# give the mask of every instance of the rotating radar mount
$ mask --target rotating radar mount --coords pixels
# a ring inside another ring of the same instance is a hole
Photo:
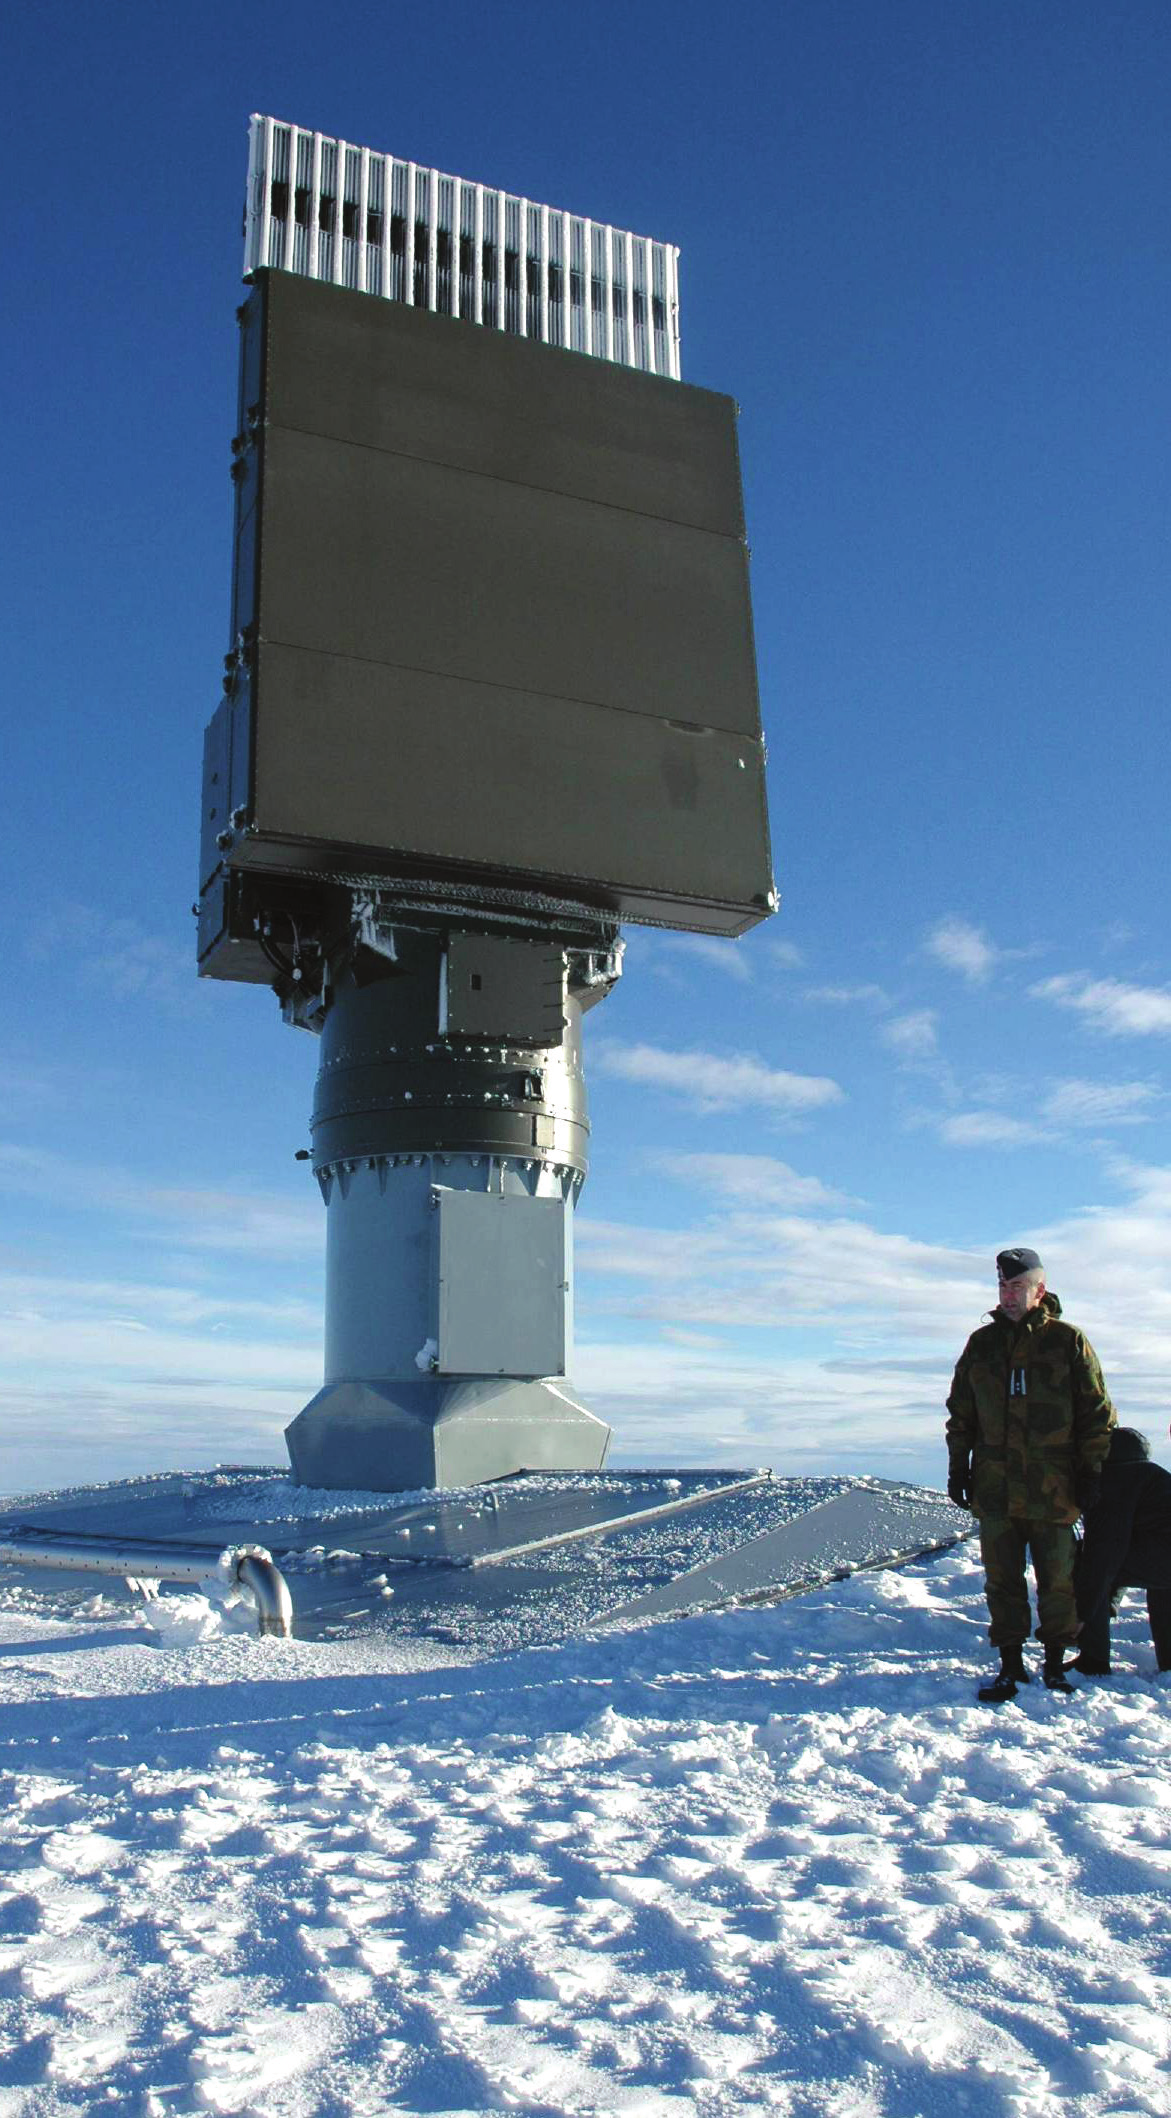
[[[271,119],[252,118],[237,430],[231,636],[222,698],[206,732],[199,921],[200,974],[274,989],[287,1022],[321,1037],[310,1159],[327,1209],[325,1385],[286,1430],[293,1475],[306,1486],[382,1491],[463,1484],[527,1469],[600,1469],[610,1431],[572,1392],[572,1218],[588,1165],[580,1023],[620,976],[623,920],[733,937],[774,910],[734,402],[679,381],[677,252],[670,246]]]

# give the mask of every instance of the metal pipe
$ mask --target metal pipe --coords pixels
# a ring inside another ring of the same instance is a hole
[[[293,271],[295,264],[296,217],[295,208],[300,129],[291,126],[288,141],[288,166],[285,180],[286,188],[286,209],[281,261],[281,269]]]
[[[431,314],[437,310],[438,271],[438,228],[439,206],[438,173],[434,168],[428,174],[427,197],[427,292],[426,305]]]
[[[407,305],[414,305],[415,257],[415,233],[417,210],[417,175],[415,162],[409,160],[406,165],[405,194],[404,269],[404,288],[403,299]]]
[[[26,1526],[0,1537],[0,1563],[59,1571],[115,1575],[130,1580],[156,1579],[186,1582],[227,1581],[244,1589],[254,1604],[261,1636],[290,1637],[292,1629],[293,1606],[287,1584],[268,1552],[262,1547],[233,1547],[217,1551],[207,1546],[171,1544],[161,1540],[106,1538],[81,1532],[59,1532]]]
[[[392,273],[392,239],[394,204],[394,165],[392,157],[386,155],[383,159],[383,204],[381,290],[383,295],[389,297],[393,292]]]
[[[268,1554],[260,1550],[242,1552],[236,1557],[235,1577],[237,1584],[251,1595],[256,1610],[260,1636],[288,1638],[292,1635],[293,1604],[287,1582]]]

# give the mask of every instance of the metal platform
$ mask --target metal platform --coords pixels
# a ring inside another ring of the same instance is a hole
[[[0,1541],[75,1538],[124,1560],[131,1543],[151,1553],[150,1571],[167,1580],[166,1551],[172,1546],[189,1582],[192,1552],[205,1551],[210,1581],[226,1547],[262,1547],[272,1554],[291,1591],[296,1635],[318,1640],[371,1631],[443,1641],[478,1658],[583,1632],[790,1595],[866,1566],[895,1564],[960,1541],[967,1523],[940,1493],[872,1478],[775,1478],[767,1471],[672,1470],[526,1475],[459,1490],[396,1495],[315,1491],[294,1485],[285,1473],[262,1467],[226,1467],[210,1472],[156,1476],[19,1499],[0,1507]],[[49,1571],[40,1563],[36,1583],[76,1595],[78,1574]]]

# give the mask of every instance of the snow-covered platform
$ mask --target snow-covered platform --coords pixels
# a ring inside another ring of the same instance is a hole
[[[938,1492],[871,1478],[775,1478],[767,1471],[670,1470],[526,1475],[463,1489],[390,1495],[309,1490],[267,1467],[226,1467],[209,1472],[165,1474],[19,1499],[0,1507],[0,1539],[71,1536],[116,1550],[133,1538],[165,1556],[152,1570],[166,1579],[165,1549],[207,1550],[209,1578],[224,1548],[262,1546],[272,1553],[291,1590],[296,1634],[309,1640],[373,1630],[444,1641],[475,1655],[489,1655],[579,1634],[589,1629],[791,1595],[864,1567],[896,1563],[957,1542],[967,1523]],[[41,1569],[37,1583],[77,1593],[78,1577]]]
[[[0,1576],[0,2038],[0,2107],[14,2118],[440,2118],[929,2118],[1164,2118],[1171,2107],[1171,1991],[1167,1907],[1171,1868],[1171,1677],[1156,1673],[1142,1598],[1130,1598],[1113,1630],[1115,1675],[1062,1700],[1035,1682],[991,1718],[973,1694],[990,1658],[979,1553],[967,1543],[925,1565],[859,1572],[794,1600],[580,1638],[486,1660],[420,1638],[258,1639],[190,1594],[134,1608],[76,1585],[71,1609]]]

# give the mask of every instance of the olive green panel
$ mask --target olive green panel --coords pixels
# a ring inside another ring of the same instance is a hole
[[[567,959],[564,948],[458,931],[448,936],[443,969],[446,1036],[502,1040],[541,1047],[561,1046],[566,1023]]]
[[[564,700],[579,700],[753,734],[759,725],[745,546],[740,542],[653,517],[277,428],[268,432],[265,451],[259,628],[263,640],[544,694],[552,714]]]
[[[260,837],[390,849],[392,853],[562,881],[603,884],[625,916],[638,917],[638,900],[653,897],[664,907],[650,913],[707,928],[698,900],[741,907],[751,919],[763,916],[770,886],[761,743],[718,730],[692,731],[653,718],[584,703],[560,703],[523,691],[265,643],[258,649],[254,822]]]
[[[263,274],[254,303],[268,302],[265,408],[269,425],[280,425],[686,523],[728,536],[744,536],[734,401],[725,396],[343,289],[277,272]],[[250,339],[261,326],[254,314],[247,325]]]
[[[282,273],[264,273],[245,306],[238,463],[232,737],[230,868],[339,879],[426,873],[474,891],[505,881],[614,912],[710,932],[739,932],[773,904],[749,587],[733,404],[715,394]]]

